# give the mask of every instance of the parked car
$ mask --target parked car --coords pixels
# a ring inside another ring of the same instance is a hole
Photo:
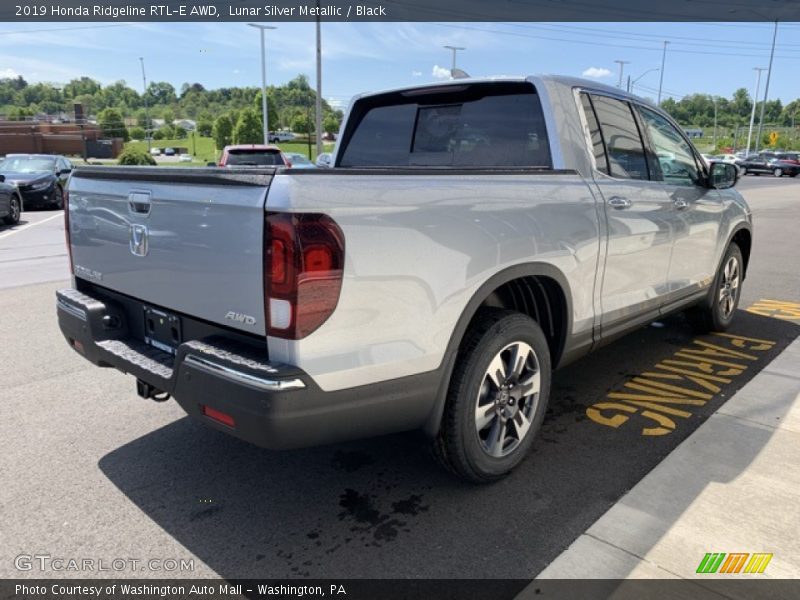
[[[733,154],[724,153],[726,154],[713,155],[709,158],[713,162],[722,162],[730,164],[737,166],[739,170],[740,175],[744,175],[744,170],[739,166],[740,158]]]
[[[179,162],[192,162],[193,158],[191,154],[181,154],[179,157]]]
[[[288,160],[292,168],[317,168],[315,164],[309,160],[309,159],[306,155],[299,153],[289,152],[291,153],[283,153]]]
[[[332,153],[324,152],[325,153],[320,153],[317,157],[315,161],[316,166],[322,168],[328,168],[332,167]]]
[[[0,175],[4,176],[6,183],[16,185],[22,198],[23,206],[27,209],[35,206],[57,209],[63,208],[64,189],[70,174],[73,168],[71,162],[62,156],[39,154],[9,154],[0,163]]]
[[[161,154],[161,149],[157,147],[154,147],[150,149],[150,155],[155,156],[160,156]]]
[[[15,225],[19,222],[22,209],[22,200],[16,186],[5,182],[5,177],[0,174],[0,219],[6,225]]]
[[[242,144],[240,145],[229,145],[224,148],[218,165],[222,167],[230,167],[234,166],[241,167],[287,166],[289,166],[289,162],[283,153],[277,146],[254,144]]]
[[[770,174],[777,177],[781,177],[787,175],[794,178],[800,171],[800,163],[794,163],[781,160],[777,158],[767,158],[762,155],[752,155],[738,163],[744,175],[751,174],[757,175],[764,174]]]
[[[776,158],[782,161],[800,165],[800,152],[776,152]]]
[[[56,293],[59,325],[69,345],[93,364],[111,366],[136,377],[139,396],[161,400],[171,396],[192,416],[218,430],[268,448],[293,448],[420,428],[430,437],[437,456],[451,471],[470,481],[494,481],[527,456],[547,409],[552,371],[624,333],[682,309],[700,331],[725,331],[735,317],[751,248],[751,210],[735,190],[736,168],[720,162],[707,167],[680,127],[661,109],[616,88],[582,79],[545,76],[445,82],[355,97],[338,145],[336,169],[187,169],[178,180],[165,180],[162,168],[80,167],[70,180],[69,215],[91,217],[102,206],[120,226],[88,242],[68,237],[75,286]],[[632,402],[617,415],[674,424],[668,406]],[[659,167],[661,157],[670,157],[670,174]]]
[[[292,141],[297,138],[294,133],[286,131],[278,131],[274,132],[269,132],[268,139],[270,143],[284,142],[288,142]]]
[[[163,149],[163,154],[166,156],[172,156],[176,155],[176,152],[174,148],[170,147],[167,147]]]

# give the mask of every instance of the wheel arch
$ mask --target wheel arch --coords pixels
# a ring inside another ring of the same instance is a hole
[[[489,278],[473,295],[458,320],[449,341],[441,367],[441,381],[432,410],[423,428],[424,433],[432,437],[438,432],[444,408],[451,377],[460,348],[466,333],[481,308],[495,306],[508,308],[508,296],[516,304],[515,311],[521,306],[527,306],[527,310],[518,310],[534,318],[545,332],[551,351],[551,363],[554,369],[565,353],[572,328],[572,296],[566,276],[559,269],[548,263],[533,262],[508,267]],[[548,322],[544,324],[535,316],[535,312],[541,309],[541,302],[550,302],[549,317],[540,314],[540,319],[548,318]],[[525,286],[529,287],[526,294]]]

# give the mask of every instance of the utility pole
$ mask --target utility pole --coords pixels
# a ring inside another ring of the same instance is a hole
[[[452,51],[452,61],[451,74],[456,68],[456,55],[457,51],[467,49],[464,47],[460,47],[445,45],[444,48]]]
[[[619,64],[619,78],[617,87],[621,89],[622,85],[623,77],[623,73],[624,65],[630,63],[630,61],[620,60],[614,60],[615,63]]]
[[[758,152],[761,139],[766,103],[768,98],[768,94],[774,55],[775,45],[778,26],[778,21],[776,20],[774,24],[774,29],[770,57],[767,72],[767,80],[766,80],[764,97],[761,109],[757,134],[755,142],[755,151]]]
[[[667,46],[670,42],[666,40],[663,42],[662,61],[660,69],[660,77],[658,93],[657,103],[660,107],[662,95],[663,80],[665,65],[665,61]]]
[[[753,69],[757,72],[757,78],[756,85],[753,97],[753,102],[748,133],[746,149],[746,156],[750,154],[750,150],[753,130],[754,120],[760,84],[761,72],[767,70],[766,68],[761,68],[757,67]]]
[[[323,151],[322,143],[322,70],[321,47],[321,22],[319,14],[319,0],[317,0],[316,37],[316,116],[315,122],[316,140],[316,152],[318,156]],[[309,160],[313,160],[311,156],[309,154]]]
[[[141,67],[143,82],[143,100],[145,115],[145,136],[147,140],[148,148],[148,153],[150,152],[152,140],[152,125],[149,118],[147,99],[146,92],[147,94],[147,86],[144,63],[143,57],[139,57]]]
[[[269,132],[266,78],[266,58],[265,35],[265,30],[273,30],[277,27],[248,23],[249,26],[256,28],[260,30],[261,58],[262,92],[262,115],[263,137],[263,142],[266,146],[269,142],[268,130]]]
[[[651,72],[661,70],[656,67],[647,70],[633,80],[630,79],[630,75],[628,78],[628,92],[633,93],[635,85],[638,81]]]

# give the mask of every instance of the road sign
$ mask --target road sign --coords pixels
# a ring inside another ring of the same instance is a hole
[[[778,139],[778,132],[774,131],[771,131],[769,135],[770,145],[775,145]]]

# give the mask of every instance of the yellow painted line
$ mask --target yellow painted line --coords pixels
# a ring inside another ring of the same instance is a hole
[[[693,360],[724,366],[742,371],[746,370],[748,366],[728,362],[717,359],[713,359],[706,356],[697,356],[690,354],[687,357],[685,349],[680,351],[676,352],[675,356],[689,360]]]
[[[707,400],[711,398],[713,394],[692,390],[659,382],[654,382],[637,377],[635,377],[633,381],[639,383],[651,386],[656,388],[674,392],[680,394],[679,398],[687,395]]]
[[[720,337],[723,337],[735,340],[743,340],[767,345],[770,347],[774,346],[776,342],[773,341],[747,337],[745,336],[737,335],[721,332],[714,332],[712,335]]]
[[[720,355],[725,356],[742,358],[753,361],[757,360],[757,356],[753,356],[737,351],[726,348],[701,340],[695,340],[694,343],[707,349],[704,351],[696,351],[689,349],[685,350],[688,352],[709,352],[715,356]]]
[[[703,400],[684,398],[668,398],[646,395],[631,394],[622,392],[612,392],[608,394],[608,398],[631,402],[635,401],[644,402],[651,402],[668,404],[687,405],[704,406],[707,402]]]
[[[766,299],[761,299],[745,310],[756,315],[791,321],[800,320],[800,303]]]
[[[19,228],[0,234],[0,240],[5,239],[28,229],[35,226],[40,225],[47,222],[57,218],[63,218],[63,214],[56,214],[46,218],[40,221],[35,222],[26,224]]]
[[[693,371],[670,366],[659,363],[656,368],[683,375],[701,379],[723,383],[731,383],[731,379],[726,378],[703,372]],[[660,374],[652,372],[646,372],[642,375],[650,377],[666,377],[668,374]]]

